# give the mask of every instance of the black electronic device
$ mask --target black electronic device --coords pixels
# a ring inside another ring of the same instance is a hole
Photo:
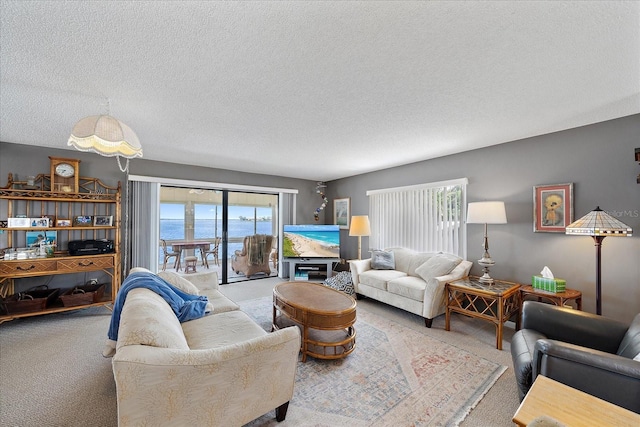
[[[114,253],[114,245],[112,240],[101,239],[99,240],[77,240],[69,241],[68,246],[69,254],[73,256],[88,255],[93,255],[109,253]]]

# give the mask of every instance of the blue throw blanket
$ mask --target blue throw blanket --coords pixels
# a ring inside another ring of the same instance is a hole
[[[136,288],[146,288],[156,293],[165,299],[172,309],[181,323],[191,320],[203,317],[205,312],[208,301],[208,297],[185,293],[154,274],[146,272],[137,272],[129,275],[124,281],[116,297],[113,309],[112,316],[108,333],[108,338],[114,341],[117,341],[121,312],[129,291]]]

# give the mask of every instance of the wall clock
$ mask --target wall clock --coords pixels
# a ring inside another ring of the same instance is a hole
[[[79,190],[79,166],[80,160],[76,159],[53,157],[49,156],[51,168],[50,176],[51,180],[51,192],[77,193]]]

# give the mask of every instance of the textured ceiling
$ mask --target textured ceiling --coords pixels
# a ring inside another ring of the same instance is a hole
[[[449,1],[304,2],[0,1],[0,141],[64,149],[72,127],[81,117],[109,112],[136,131],[147,159],[325,181],[640,113],[640,2],[634,1]]]

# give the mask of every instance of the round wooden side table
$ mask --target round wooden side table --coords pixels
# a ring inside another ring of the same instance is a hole
[[[574,301],[577,310],[582,310],[582,294],[579,290],[566,289],[565,292],[557,293],[535,289],[530,285],[520,287],[521,299],[523,302],[527,296],[535,297],[540,302],[545,299],[558,306],[564,307],[567,302]]]

